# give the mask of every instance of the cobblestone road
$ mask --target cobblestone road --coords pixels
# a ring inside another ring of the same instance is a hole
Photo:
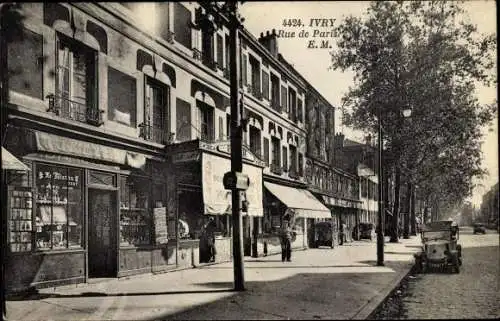
[[[492,231],[485,235],[472,235],[471,229],[465,228],[461,232],[460,242],[463,248],[463,265],[459,274],[433,273],[411,275],[404,280],[399,288],[384,304],[375,316],[376,319],[450,319],[465,318],[469,319],[484,318],[500,318],[500,275],[499,234]]]

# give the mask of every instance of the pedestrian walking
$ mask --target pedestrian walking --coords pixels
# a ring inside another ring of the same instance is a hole
[[[289,221],[284,221],[283,224],[283,228],[282,226],[280,238],[282,250],[281,252],[282,256],[282,262],[286,261],[290,262],[291,260],[291,248],[292,234],[293,232],[291,228],[290,223]]]
[[[215,262],[216,249],[215,248],[215,234],[216,226],[215,221],[213,217],[210,217],[209,221],[205,229],[207,241],[208,251],[208,261],[211,262]]]

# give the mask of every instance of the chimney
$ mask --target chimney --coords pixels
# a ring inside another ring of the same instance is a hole
[[[272,28],[272,32],[266,31],[265,37],[263,33],[260,34],[260,38],[258,40],[269,52],[269,53],[275,57],[279,54],[278,47],[277,37],[276,30]]]
[[[336,133],[334,139],[334,149],[337,150],[342,150],[344,145],[344,138],[345,136],[341,133]]]

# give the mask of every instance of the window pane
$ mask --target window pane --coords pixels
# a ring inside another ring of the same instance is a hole
[[[265,164],[269,164],[269,140],[266,138],[264,138],[263,146],[264,150],[264,161],[267,163]]]
[[[68,221],[67,217],[68,199],[68,185],[67,178],[68,172],[66,168],[52,168],[52,224],[51,228],[52,234],[52,248],[65,248],[67,245],[67,229]]]
[[[109,116],[110,120],[115,121],[128,126],[136,127],[137,102],[136,83],[136,79],[117,70],[110,67],[108,67],[108,102]]]
[[[262,72],[262,89],[263,97],[267,99],[269,99],[269,74],[263,71]]]
[[[129,187],[124,190],[119,192],[122,194],[128,190],[129,194],[128,199],[128,203],[123,203],[123,198],[121,198],[120,213],[120,245],[124,246],[137,245],[144,245],[151,244],[151,215],[148,198],[151,181],[143,177],[133,176],[121,177],[121,185],[125,184]]]
[[[82,170],[76,169],[68,169],[68,178],[67,182],[68,194],[68,242],[70,247],[81,247],[83,238],[83,197],[82,180],[83,174]]]
[[[53,191],[52,186],[52,169],[50,166],[38,164],[36,167],[36,199],[37,207],[35,223],[36,227],[36,247],[39,249],[51,249],[51,243],[52,211],[52,195]]]
[[[186,47],[191,49],[192,47],[191,29],[190,25],[191,21],[191,12],[186,8],[182,5],[178,3],[174,3],[174,27],[175,39],[180,43]]]
[[[21,41],[15,41],[9,44],[8,49],[9,79],[9,87],[13,90],[36,98],[43,99],[43,36],[30,31],[24,28],[24,39]]]
[[[219,67],[223,67],[223,39],[221,35],[217,35],[217,60]]]

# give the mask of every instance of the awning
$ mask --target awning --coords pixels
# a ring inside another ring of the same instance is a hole
[[[138,153],[134,153],[115,148],[94,143],[86,142],[70,138],[60,136],[43,132],[36,131],[35,134],[37,150],[47,152],[64,155],[87,158],[127,165],[136,168],[143,168],[146,162],[146,159],[144,155]]]
[[[231,166],[230,159],[203,152],[202,157],[202,175],[203,189],[202,189],[204,208],[204,214],[217,215],[231,214],[232,208],[232,202],[231,191],[224,188],[222,181],[224,174],[230,170]],[[255,216],[263,216],[262,187],[262,168],[246,164],[243,164],[243,173],[249,176],[250,182],[249,188],[245,192],[248,205],[248,211],[242,215]]]
[[[264,186],[284,204],[295,211],[299,217],[312,218],[331,218],[331,214],[330,210],[318,201],[308,190],[302,189],[298,189],[281,185],[265,182],[264,181]]]
[[[2,169],[9,170],[25,171],[29,171],[30,170],[28,166],[27,166],[18,159],[6,149],[3,146],[1,150],[2,154]]]

